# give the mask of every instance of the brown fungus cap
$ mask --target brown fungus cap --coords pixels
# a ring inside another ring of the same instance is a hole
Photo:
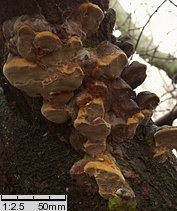
[[[140,92],[137,96],[135,100],[140,107],[140,108],[144,109],[145,108],[150,109],[154,110],[152,109],[155,109],[159,102],[159,99],[157,95],[148,91],[143,91],[145,92]]]
[[[4,36],[5,36],[6,42],[8,45],[9,51],[15,53],[13,54],[18,55],[17,44],[17,35],[19,30],[25,26],[27,26],[31,28],[31,30],[28,30],[29,34],[27,33],[25,36],[27,38],[23,39],[24,37],[25,31],[24,30],[22,34],[20,31],[20,35],[22,39],[27,41],[32,34],[30,31],[32,30],[36,32],[46,31],[53,31],[54,33],[55,29],[45,20],[44,16],[37,14],[33,14],[35,15],[24,15],[16,17],[13,18],[4,22],[2,27]],[[24,54],[26,52],[22,50]]]
[[[132,135],[131,138],[129,134],[128,136],[127,129],[127,124],[124,122],[120,122],[122,121],[118,122],[117,123],[117,124],[112,125],[111,134],[112,137],[115,142],[120,142],[125,141],[132,138]]]
[[[88,2],[89,3],[84,3],[79,6],[76,10],[73,15],[73,19],[77,22],[80,22],[82,26],[82,29],[88,36],[95,33],[98,29],[100,24],[102,21],[104,17],[104,14],[100,7],[95,4]]]
[[[115,101],[111,108],[111,109],[115,114],[116,116],[120,116],[126,120],[131,117],[135,114],[140,112],[140,108],[139,107],[134,100],[126,98],[126,96],[122,96],[124,97],[120,97],[119,101]]]
[[[84,168],[85,166],[91,159],[89,156],[88,158],[82,159],[76,162],[71,168],[70,173],[72,178],[76,180],[77,184],[78,184],[88,190],[92,192],[98,192],[98,186],[96,182],[94,177],[93,176],[91,177],[87,174],[84,172]]]
[[[112,121],[111,124],[112,125],[111,134],[114,140],[117,141],[124,141],[133,138],[136,132],[137,127],[141,124],[144,118],[144,115],[140,112],[138,112],[131,116],[125,121],[123,118],[119,118],[115,117],[112,115],[112,118],[110,120]]]
[[[49,94],[52,92],[56,93],[65,92],[71,92],[79,87],[82,83],[84,75],[82,70],[77,63],[68,63],[54,68],[52,67],[46,70],[43,69],[35,63],[30,62],[23,58],[16,56],[10,56],[7,61],[3,68],[3,72],[6,77],[12,85],[24,91],[31,96],[35,92],[44,96]]]
[[[94,99],[90,102],[88,103],[84,106],[79,109],[77,117],[74,122],[74,126],[81,134],[85,136],[89,139],[94,140],[104,139],[109,135],[111,127],[111,125],[104,120],[104,111],[103,102],[101,98],[97,98],[99,99]]]
[[[83,46],[82,42],[78,36],[73,36],[69,37],[66,41],[65,39],[62,44],[64,45],[62,45],[63,49],[62,47],[63,55],[63,60],[66,61],[64,60],[68,61],[68,59],[73,57],[77,54],[79,50],[81,50]]]
[[[90,176],[94,176],[96,180],[97,184],[99,188],[99,193],[103,198],[108,199],[112,197],[117,195],[117,192],[119,196],[122,197],[122,194],[117,191],[121,188],[126,190],[127,189],[131,190],[127,195],[127,199],[134,198],[135,196],[131,188],[127,185],[126,186],[125,180],[119,168],[115,163],[115,159],[114,161],[110,156],[105,154],[105,155],[102,156],[102,160],[92,160],[87,163],[84,168],[84,172]]]
[[[83,144],[84,146],[84,144],[87,140],[87,138],[79,133],[79,131],[78,131],[74,129],[73,129],[71,133],[70,138],[69,140],[71,145],[76,151],[82,155],[86,154],[85,153],[84,148]]]
[[[82,107],[81,106],[80,113],[84,112],[82,113],[84,114],[88,114],[85,116],[88,121],[93,121],[98,118],[100,117],[103,118],[104,116],[104,111],[105,113],[104,109],[103,100],[100,98],[96,98],[86,104]]]
[[[114,79],[118,78],[123,70],[128,61],[126,56],[125,53],[116,46],[107,41],[103,41],[97,48],[97,56],[98,56],[96,68],[93,71],[93,77],[99,78],[103,78]]]
[[[123,101],[126,97],[126,99],[130,99],[130,98],[134,97],[134,93],[132,89],[129,84],[126,83],[123,79],[119,78],[115,79],[117,80],[110,81],[109,88],[111,90],[113,101],[117,101],[117,100],[121,99],[121,102],[123,97]]]
[[[135,99],[135,100],[140,107],[141,109],[142,114],[143,112],[144,118],[144,119],[141,124],[143,125],[147,125],[153,113],[154,108],[155,109],[159,102],[159,99],[157,95],[153,93],[146,91],[144,92],[140,92]]]
[[[157,147],[161,146],[170,149],[176,148],[177,150],[177,127],[162,127],[164,128],[160,128],[154,135],[155,143]]]
[[[122,35],[118,37],[115,44],[116,45],[122,50],[123,50],[125,54],[126,54],[128,58],[134,53],[134,46],[132,41],[130,37],[126,35]]]
[[[15,33],[19,30],[20,27],[21,29],[21,26],[26,25],[30,26],[33,30],[37,32],[48,31],[55,32],[55,30],[53,26],[48,23],[50,22],[47,22],[45,18],[40,14],[32,14],[34,15],[30,14],[32,15],[24,15],[17,17],[17,18],[13,26],[13,29]]]
[[[78,36],[73,36],[65,40],[63,40],[61,41],[59,37],[56,35],[48,31],[42,31],[44,32],[40,32],[36,35],[33,43],[35,48],[36,54],[38,61],[45,65],[51,66],[52,65],[57,65],[63,62],[67,62],[68,61],[74,56],[75,56],[76,52],[82,48],[82,43]]]
[[[33,46],[33,42],[36,35],[36,34],[32,29],[32,28],[27,25],[23,25],[25,26],[20,27],[18,31],[17,32],[17,45],[18,53],[24,58],[30,61],[34,61],[36,60],[36,56],[35,51]]]
[[[45,118],[52,122],[57,123],[59,124],[64,123],[70,118],[69,113],[66,106],[61,106],[56,107],[49,103],[44,103],[41,109],[41,112]]]
[[[98,140],[90,140],[90,139],[86,141],[83,146],[84,147],[84,151],[88,154],[93,157],[97,157],[100,156],[100,155],[105,153],[106,149],[106,139]]]
[[[33,96],[39,96],[42,86],[42,80],[44,80],[46,76],[46,73],[35,63],[30,62],[25,59],[18,56],[14,56],[10,55],[5,64],[3,68],[3,72],[5,76],[12,85],[17,88],[21,89],[21,90],[26,92],[28,95]]]
[[[122,78],[134,89],[140,85],[142,84],[146,77],[146,70],[147,68],[145,64],[142,64],[137,61],[133,61],[131,64],[124,69],[121,75],[121,79]]]
[[[48,69],[48,76],[46,76],[45,80],[42,81],[44,92],[44,93],[57,92],[71,92],[80,87],[81,86],[84,75],[84,74],[80,66],[76,63],[72,62],[67,62],[69,63],[60,64],[62,65],[56,67],[52,67]]]
[[[43,31],[38,33],[36,34],[38,35],[36,35],[33,43],[35,47],[35,48],[41,50],[39,49],[46,51],[46,53],[49,53],[54,51],[59,48],[61,48],[61,41],[58,36],[53,33],[49,31]]]
[[[116,13],[114,9],[112,8],[110,8],[104,12],[104,18],[101,24],[98,32],[99,40],[104,40],[106,39],[112,42],[113,41],[117,40],[116,39],[112,34],[115,26],[116,24]]]

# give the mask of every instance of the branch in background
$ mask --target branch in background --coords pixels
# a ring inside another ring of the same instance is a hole
[[[137,49],[141,38],[146,27],[147,26],[151,19],[154,15],[161,7],[167,0],[166,0],[162,2],[157,8],[149,17],[147,21],[143,27],[142,26],[142,30],[141,30],[136,43],[135,48],[135,52],[136,50]]]
[[[121,31],[122,34],[126,34],[131,37],[132,41],[135,46],[137,45],[136,52],[144,59],[152,65],[156,66],[157,68],[162,69],[170,76],[173,76],[177,71],[177,58],[170,54],[159,51],[155,45],[152,41],[152,37],[148,38],[150,37],[145,36],[142,32],[144,30],[143,27],[137,27],[133,22],[131,18],[131,15],[126,12],[121,5],[117,0],[110,0],[110,8],[114,8],[117,14],[116,25],[117,25],[117,29]],[[162,4],[166,2],[164,1],[161,5],[162,7]],[[137,44],[138,41],[138,46]],[[151,50],[154,49],[153,51]]]
[[[160,118],[155,121],[155,124],[158,126],[168,125],[172,125],[173,121],[177,118],[177,105],[175,105],[175,107],[169,112]]]
[[[176,4],[171,0],[168,1],[175,6],[176,8],[177,6],[177,4]]]

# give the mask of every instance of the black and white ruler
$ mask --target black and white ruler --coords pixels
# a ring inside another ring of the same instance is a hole
[[[67,195],[1,195],[0,202],[0,211],[67,211]]]

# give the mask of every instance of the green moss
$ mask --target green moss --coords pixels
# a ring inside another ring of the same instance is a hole
[[[148,144],[149,145],[153,145],[154,143],[154,139],[152,135],[148,136],[145,138],[145,139]]]
[[[86,48],[94,48],[95,46],[95,45],[94,41],[90,39],[86,39],[83,43],[83,46]]]
[[[121,198],[119,197],[113,197],[111,198],[110,198],[108,202],[108,206],[109,210],[113,210],[115,207],[120,205],[121,203]]]
[[[136,211],[136,206],[137,204],[135,199],[126,200],[122,199],[119,197],[113,197],[109,199],[108,205],[108,209],[111,211]]]

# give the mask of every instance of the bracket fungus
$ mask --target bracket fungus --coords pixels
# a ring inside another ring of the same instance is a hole
[[[135,100],[140,107],[141,108],[141,112],[142,112],[144,116],[144,120],[143,120],[142,124],[146,125],[150,119],[153,113],[153,111],[157,106],[159,102],[159,99],[157,95],[153,93],[146,91],[142,92],[140,92],[137,96]]]
[[[100,7],[90,2],[84,2],[77,6],[74,11],[72,11],[71,17],[65,21],[63,25],[61,27],[61,36],[65,37],[78,36],[82,41],[93,34],[97,31],[104,17],[104,14]]]
[[[133,89],[134,89],[140,85],[142,84],[146,77],[146,65],[144,64],[142,64],[137,61],[133,61],[130,65],[125,68],[122,73],[121,76],[132,88]]]
[[[70,118],[69,113],[66,106],[64,105],[65,106],[56,107],[52,104],[48,103],[43,103],[43,105],[41,109],[41,112],[45,118],[52,122],[60,124],[65,122]]]
[[[114,79],[120,76],[121,73],[127,63],[128,62],[127,57],[123,51],[116,46],[107,41],[103,42],[97,47],[97,55],[98,59],[97,61],[97,65],[94,71],[93,72],[93,77],[94,77],[98,78],[103,77],[110,79]]]
[[[103,155],[102,160],[92,160],[88,161],[84,167],[84,172],[90,176],[94,176],[96,180],[99,190],[100,195],[104,198],[107,199],[112,198],[110,197],[118,195],[121,197],[125,197],[126,194],[127,199],[130,199],[135,197],[133,190],[126,184],[124,177],[119,168],[116,164],[113,158],[112,160],[109,155]]]
[[[116,39],[115,44],[117,46],[124,51],[128,58],[134,53],[134,47],[132,42],[129,36],[125,35],[122,35],[120,36]]]
[[[168,158],[168,154],[173,148],[177,149],[177,127],[174,127],[164,126],[162,127],[157,129],[155,133],[154,131],[154,138],[155,146],[153,154],[154,158],[158,158],[161,162],[163,162]]]
[[[166,147],[170,149],[177,148],[177,141],[176,137],[177,133],[177,127],[167,127],[165,128],[166,127],[159,129],[154,135],[155,140],[156,144],[156,146],[162,146]]]
[[[101,23],[104,17],[104,14],[102,10],[95,4],[93,4],[89,2],[88,3],[84,3],[79,6],[76,10],[74,14],[74,20],[82,25],[82,29],[87,35],[87,36],[94,33],[98,30],[99,26]]]
[[[154,94],[149,92],[143,92],[136,95],[134,89],[142,83],[146,77],[146,66],[135,61],[128,65],[128,58],[134,51],[131,41],[126,37],[120,37],[116,42],[104,41],[97,44],[93,47],[84,46],[83,42],[89,37],[97,31],[104,17],[103,10],[91,2],[86,2],[79,5],[68,18],[60,26],[60,30],[56,30],[55,27],[48,23],[43,16],[35,15],[32,16],[24,15],[5,22],[3,25],[3,32],[9,52],[8,58],[3,68],[3,72],[8,81],[15,87],[33,97],[43,97],[43,102],[41,113],[50,121],[60,124],[70,120],[74,127],[70,139],[71,146],[85,157],[73,165],[70,172],[72,177],[76,179],[78,183],[86,185],[89,189],[98,191],[101,196],[106,199],[117,196],[127,199],[133,199],[135,195],[133,191],[126,181],[114,158],[110,155],[110,151],[108,145],[108,138],[112,139],[116,142],[129,140],[133,138],[139,125],[146,125],[159,101],[158,97]],[[157,147],[171,148],[177,145],[175,139],[177,129],[167,128],[156,132],[154,136]],[[167,140],[170,134],[171,140]]]
[[[74,122],[74,126],[81,134],[85,136],[89,139],[95,140],[106,139],[109,134],[111,130],[111,125],[104,120],[104,110],[103,103],[102,99],[101,99],[97,98],[99,99],[95,99],[88,103],[84,106],[79,109],[77,118],[76,119]]]

